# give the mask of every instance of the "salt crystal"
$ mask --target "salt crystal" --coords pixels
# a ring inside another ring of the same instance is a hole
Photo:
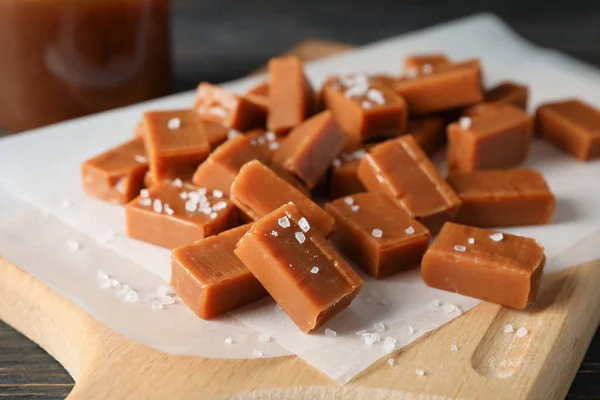
[[[452,350],[450,351],[457,351],[458,349],[457,345],[456,344],[452,344],[450,349]]]
[[[176,187],[182,187],[183,185],[183,183],[181,179],[179,178],[175,178],[177,179],[173,180],[173,185]]]
[[[437,299],[435,299],[430,302],[430,306],[433,308],[437,308],[440,307],[440,301]]]
[[[274,230],[271,231],[271,236],[276,237],[278,237],[278,232]]]
[[[516,332],[516,336],[519,337],[523,337],[527,335],[528,334],[528,330],[526,328],[522,327],[520,329],[519,327],[517,331]]]
[[[330,338],[336,337],[337,333],[337,332],[331,329],[327,328],[326,330],[325,328],[325,335],[328,337],[332,337]]]
[[[128,290],[125,294],[123,298],[124,301],[129,302],[136,302],[138,299],[138,295],[136,291],[132,290]]]
[[[354,199],[352,197],[348,196],[346,197],[345,197],[344,201],[347,205],[351,205],[354,204]]]
[[[258,336],[258,340],[262,342],[269,342],[271,340],[271,336],[267,334],[263,333],[260,333]]]
[[[282,311],[282,307],[278,304],[276,304],[274,308],[275,311]]]
[[[360,331],[356,331],[355,334],[357,336],[362,336],[368,332],[365,330],[358,330]]]
[[[147,189],[141,189],[140,192],[140,196],[143,198],[148,198],[149,196],[149,190]]]
[[[501,233],[496,233],[492,235],[490,235],[490,239],[491,239],[496,242],[499,242],[503,240],[503,234]]]
[[[472,124],[471,118],[467,117],[461,117],[458,122],[459,122],[460,128],[464,130],[469,129],[471,126],[471,122]]]
[[[233,343],[233,339],[231,337],[227,337],[226,339],[225,337],[224,343],[227,344],[231,344]]]
[[[376,238],[381,238],[383,233],[381,229],[373,229],[372,232],[372,236]]]
[[[226,110],[220,107],[215,106],[208,109],[208,113],[224,118],[228,115],[227,114]]]
[[[305,235],[301,232],[295,232],[295,237],[297,241],[301,244],[305,242]]]
[[[278,142],[270,142],[268,146],[269,150],[276,151],[280,146]]]
[[[317,274],[319,272],[319,268],[315,266],[309,271],[313,274]]]
[[[171,130],[175,130],[180,128],[181,126],[181,120],[178,118],[173,118],[168,121],[168,128]]]
[[[152,200],[149,198],[144,198],[139,201],[139,204],[142,206],[148,207],[152,205]]]
[[[383,332],[381,331],[385,331],[386,327],[384,323],[382,322],[376,322],[378,323],[374,323],[374,328],[378,331]]]
[[[504,333],[510,333],[514,332],[514,329],[512,325],[510,324],[508,324],[504,326]]]
[[[262,145],[266,143],[266,139],[264,137],[260,137],[257,139],[258,143]]]
[[[198,205],[195,201],[191,200],[187,200],[185,203],[185,210],[189,212],[193,212],[197,211]]]
[[[433,72],[433,68],[431,64],[425,64],[422,66],[422,70],[424,74],[431,74]]]
[[[369,346],[371,346],[374,342],[370,335],[368,335],[364,336],[365,345],[366,343]]]
[[[214,190],[213,189],[212,194],[215,198],[222,198],[223,196],[223,192],[220,190]]]
[[[142,164],[147,163],[148,161],[147,157],[146,157],[142,155],[135,155],[134,158],[135,161]]]
[[[71,250],[76,251],[80,250],[81,247],[79,242],[78,242],[74,240],[68,240],[67,243],[68,246]]]
[[[227,138],[230,140],[240,135],[240,134],[237,130],[233,129],[229,129],[227,133]]]
[[[115,186],[115,189],[120,193],[124,194],[125,192],[125,183],[124,179],[120,179]]]
[[[164,206],[164,210],[168,215],[172,215],[174,214],[174,210],[170,207],[170,205],[165,203]]]
[[[387,364],[391,366],[394,365],[394,359],[388,359],[387,362]]]
[[[474,244],[475,242],[474,238],[468,238],[467,241],[469,244]]]
[[[455,251],[460,252],[464,252],[466,251],[466,247],[461,245],[455,245],[454,248]]]
[[[171,305],[175,303],[175,299],[172,297],[167,295],[160,298],[161,303],[164,305]]]
[[[275,133],[270,131],[269,131],[265,133],[265,135],[266,139],[271,142],[274,141],[275,141],[276,137]]]
[[[351,211],[356,212],[360,209],[360,206],[358,205],[353,205],[349,208],[351,208]]]
[[[362,149],[356,149],[352,154],[355,159],[359,160],[361,159],[367,154],[366,150]]]
[[[170,286],[166,285],[161,285],[157,288],[156,293],[156,295],[160,297],[164,297],[173,293],[173,291]]]
[[[70,200],[66,199],[63,199],[61,204],[62,204],[63,209],[64,208],[69,208],[71,204]]]
[[[279,226],[280,226],[283,228],[287,228],[291,225],[289,220],[287,216],[285,216],[278,219],[278,221]]]
[[[259,358],[263,356],[263,352],[260,350],[254,349],[252,352],[252,356],[256,358]]]
[[[180,194],[180,198],[184,200],[185,200],[189,197],[188,196],[187,192],[181,192]]]
[[[381,340],[380,335],[377,333],[370,333],[370,337],[373,343],[378,342]]]
[[[368,109],[372,108],[372,104],[368,101],[366,100],[361,102],[361,107],[364,109]]]
[[[411,68],[405,72],[404,76],[408,78],[415,78],[418,74],[418,70],[415,68]]]
[[[121,287],[121,286],[120,282],[116,279],[110,279],[109,278],[108,283],[111,288],[116,288],[118,291]]]
[[[101,281],[110,279],[109,278],[109,275],[104,272],[105,271],[99,270],[96,273],[97,279]]]
[[[451,313],[456,311],[457,307],[455,305],[448,303],[443,305],[443,308],[446,313]]]
[[[304,217],[302,217],[298,222],[299,227],[301,228],[303,232],[307,232],[310,230],[310,226],[306,218]]]
[[[384,351],[388,352],[388,353],[394,350],[396,345],[397,340],[395,338],[389,337],[387,337],[384,339],[383,346]]]
[[[211,212],[209,216],[211,220],[212,219],[216,219],[218,217],[218,213],[216,212]]]
[[[163,207],[162,203],[160,199],[155,199],[153,203],[153,211],[157,213],[161,213],[163,209]]]
[[[421,369],[416,369],[415,372],[418,376],[424,376],[425,374],[425,372]]]
[[[415,233],[415,231],[414,227],[410,226],[409,227],[405,229],[405,233],[409,235],[411,235]]]
[[[380,105],[385,104],[385,98],[382,92],[376,89],[369,89],[367,93],[367,98],[372,101]]]
[[[205,196],[207,194],[208,190],[206,188],[202,187],[197,189],[197,193],[201,196]]]
[[[332,165],[334,168],[338,168],[341,167],[342,163],[341,159],[335,158],[332,163]]]
[[[151,304],[151,308],[154,309],[159,310],[164,308],[162,302],[158,301],[159,300],[153,300]]]
[[[414,333],[414,328],[412,326],[408,326],[407,331],[409,335],[415,334]]]
[[[212,208],[215,211],[219,211],[224,209],[227,208],[227,202],[223,201],[220,201],[213,205]]]

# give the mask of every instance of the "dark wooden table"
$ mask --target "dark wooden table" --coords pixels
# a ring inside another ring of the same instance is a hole
[[[270,56],[280,53],[306,38],[320,38],[358,44],[363,44],[478,12],[494,12],[510,24],[517,32],[538,45],[554,48],[600,67],[600,1],[582,1],[572,0],[568,2],[500,0],[464,0],[457,2],[437,0],[392,1],[318,0],[286,1],[264,0],[223,0],[217,1],[175,0],[173,44],[175,91],[193,89],[202,80],[221,82],[242,76],[262,65]],[[36,345],[0,321],[0,398],[16,398],[62,399],[69,393],[73,385],[72,379],[56,361]],[[597,333],[566,398],[576,400],[600,399],[600,334]]]

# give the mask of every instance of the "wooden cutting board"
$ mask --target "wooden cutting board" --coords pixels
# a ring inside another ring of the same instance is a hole
[[[377,362],[344,386],[340,386],[295,356],[260,359],[230,360],[168,355],[130,340],[106,327],[57,292],[8,261],[0,259],[0,318],[37,343],[60,362],[73,377],[76,383],[69,399],[203,399],[214,398],[237,399],[320,399],[324,398],[355,399],[559,399],[565,396],[600,320],[600,261],[591,262],[544,277],[537,304],[525,311],[515,311],[485,302],[458,318]],[[319,41],[306,41],[289,51],[309,60],[348,50],[351,46]],[[503,331],[505,324],[527,328],[530,334],[521,338]],[[426,371],[423,377],[416,375],[415,369]],[[393,367],[386,363],[388,357],[395,360]],[[451,344],[459,346],[457,351],[450,351]]]

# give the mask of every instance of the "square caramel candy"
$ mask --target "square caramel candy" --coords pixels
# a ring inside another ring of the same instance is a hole
[[[82,163],[81,170],[84,191],[89,195],[105,201],[121,204],[125,204],[138,195],[143,186],[144,176],[148,169],[148,161],[145,154],[143,139],[134,139],[125,143],[113,148]]]
[[[446,138],[445,123],[441,117],[433,116],[414,119],[409,119],[407,127],[407,133],[413,136],[418,145],[422,148],[425,153],[430,156],[432,155],[444,146]]]
[[[325,208],[328,213],[334,217],[336,228],[331,238],[336,247],[345,255],[363,269],[377,279],[383,278],[404,270],[410,269],[419,266],[422,257],[427,249],[431,235],[429,230],[384,196],[374,193],[361,193],[341,198],[327,204]]]
[[[209,155],[210,147],[204,125],[195,112],[190,110],[179,110],[175,111],[156,111],[144,113],[145,134],[144,139],[153,181],[157,182],[161,180],[178,178],[189,179],[199,164]]]
[[[242,166],[249,161],[257,159],[265,163],[269,163],[269,158],[261,151],[256,146],[252,145],[250,140],[244,135],[238,135],[224,143],[212,152],[209,156],[197,169],[193,176],[192,181],[195,185],[206,188],[210,190],[221,190],[224,194],[229,195],[231,185]]]
[[[463,202],[454,221],[462,224],[485,227],[532,225],[546,224],[550,222],[555,210],[555,199],[543,177],[540,173],[530,169],[514,169],[510,170],[494,170],[467,172],[455,172],[448,175],[447,180]]]
[[[293,202],[310,221],[313,226],[326,237],[332,232],[334,223],[333,218],[299,190],[280,177],[272,170],[256,159],[244,165],[231,186],[231,201],[245,214],[254,220],[258,220],[276,209],[289,202]]]
[[[362,74],[329,78],[323,89],[323,100],[327,108],[331,110],[335,119],[342,130],[349,138],[344,149],[349,150],[356,148],[363,142],[369,139],[381,137],[394,137],[403,132],[406,127],[408,112],[406,102],[390,88]]]
[[[448,222],[444,226],[434,243],[424,255],[421,266],[421,272],[424,282],[430,287],[453,292],[516,309],[523,309],[535,300],[539,287],[545,261],[544,248],[533,239],[514,235],[504,234],[482,229]]]
[[[307,185],[310,189],[314,188],[326,173],[330,165],[342,148],[345,141],[345,135],[341,132],[330,111],[323,111],[293,128],[273,156],[273,161],[280,165]]]
[[[314,222],[307,216],[305,217],[293,203],[288,203],[276,209],[253,224],[249,231],[238,242],[235,253],[298,327],[306,334],[322,325],[350,304],[361,288],[363,281],[334,249],[320,232],[312,226]]]
[[[423,54],[415,54],[405,58],[403,64],[403,73],[409,77],[414,77],[420,74],[430,74],[435,68],[448,66],[451,64],[451,60],[445,54],[437,53],[425,53]]]
[[[358,177],[358,170],[360,162],[371,146],[367,146],[351,152],[347,152],[340,154],[340,156],[333,160],[330,178],[330,195],[333,199],[356,193],[364,192],[367,190]]]
[[[245,98],[252,103],[264,110],[265,114],[268,113],[269,95],[269,81],[263,81],[248,90],[244,95]]]
[[[511,81],[505,81],[490,89],[485,92],[484,99],[485,102],[494,103],[509,104],[522,109],[527,110],[528,94],[528,87]]]
[[[474,104],[483,101],[483,94],[481,86],[481,66],[479,60],[471,60],[444,66],[439,66],[428,73],[411,77],[405,76],[398,80],[394,87],[395,91],[406,100],[411,116],[421,115],[434,113]]]
[[[199,114],[202,120],[216,122],[228,128],[244,131],[263,125],[266,117],[264,109],[244,97],[207,82],[203,82],[198,86],[196,94],[196,100],[194,106],[195,111]]]
[[[315,105],[315,96],[312,88],[304,73],[302,61],[295,57],[271,58],[268,65],[269,77],[269,110],[267,120],[267,129],[278,135],[285,135],[294,127],[312,115]]]
[[[387,197],[424,225],[433,233],[437,233],[441,227],[443,223],[454,218],[460,204],[460,200],[454,191],[445,181],[411,135],[406,135],[397,139],[387,141],[374,147],[360,162],[358,173],[359,178],[370,192],[380,193]]]
[[[503,105],[488,112],[483,112],[472,117],[463,117],[456,122],[448,125],[447,129],[448,147],[448,172],[459,171],[464,172],[488,169],[503,169],[517,166],[525,161],[531,146],[533,131],[533,118],[519,108],[509,105]]]
[[[586,161],[600,156],[600,110],[577,99],[573,99],[557,102],[544,104],[537,109],[535,127],[537,134],[582,161]]]
[[[228,129],[222,125],[218,123],[209,121],[202,121],[207,138],[211,149],[215,148],[226,140],[228,136]],[[144,122],[140,121],[134,128],[134,138],[143,138],[146,131]]]
[[[237,257],[234,253],[236,244],[251,226],[247,224],[198,241],[192,244],[176,248],[171,252],[171,286],[186,305],[200,317],[204,319],[209,319],[267,296],[266,291],[255,277]]]
[[[199,188],[190,184],[183,183],[179,180],[171,181],[164,180],[155,184],[142,193],[125,207],[125,211],[127,234],[132,238],[168,248],[173,248],[190,244],[196,241],[221,232],[237,225],[238,219],[237,210],[225,196],[219,191],[208,191],[204,188]]]

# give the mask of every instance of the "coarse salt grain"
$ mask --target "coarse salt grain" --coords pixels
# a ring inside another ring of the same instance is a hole
[[[231,337],[227,337],[226,339],[225,337],[224,343],[227,344],[231,344],[233,343],[233,339]]]
[[[461,245],[455,245],[454,248],[455,251],[460,252],[464,252],[466,251],[466,247]]]
[[[348,205],[350,205],[354,204],[354,199],[352,197],[348,196],[344,198],[344,202]]]
[[[526,328],[522,327],[517,329],[516,334],[517,337],[523,337],[527,335],[528,334],[528,330]]]
[[[279,226],[280,226],[283,228],[287,228],[291,226],[290,222],[287,216],[285,216],[278,219],[278,221]]]
[[[229,129],[227,133],[227,138],[230,140],[240,135],[240,134],[237,130],[233,129]]]
[[[504,333],[510,333],[514,332],[514,329],[512,325],[510,324],[508,324],[504,326]]]
[[[270,142],[268,146],[269,150],[276,151],[280,146],[278,142]]]
[[[169,214],[167,215],[172,215],[174,214],[174,210],[170,207],[170,205],[165,203],[164,205],[164,209],[165,213]]]
[[[180,198],[184,200],[185,200],[189,197],[188,196],[187,192],[181,192],[180,194]]]
[[[295,237],[297,241],[301,244],[305,242],[305,235],[301,232],[295,232]]]
[[[384,339],[383,346],[384,351],[389,352],[393,351],[395,348],[397,341],[395,338],[389,337],[387,337]]]
[[[108,282],[109,286],[113,288],[119,289],[121,288],[121,284],[120,283],[117,279],[112,278],[108,280]]]
[[[394,365],[394,361],[395,363],[394,359],[388,359],[387,362],[387,364],[391,366]]]
[[[342,163],[341,159],[335,158],[332,163],[332,165],[334,168],[338,168],[341,167]]]
[[[265,136],[267,140],[272,142],[273,141],[276,139],[276,136],[274,132],[270,131],[269,131],[265,133]]]
[[[456,344],[452,344],[450,348],[452,352],[453,351],[457,351],[458,349],[457,345]]]
[[[383,233],[381,229],[373,229],[371,233],[373,237],[377,238],[381,238]]]
[[[499,242],[503,240],[503,238],[504,238],[502,233],[496,233],[492,235],[490,235],[490,239],[491,239],[496,242]]]
[[[470,128],[472,123],[471,118],[467,117],[461,117],[459,120],[459,124],[461,129],[465,130]]]
[[[408,78],[415,78],[418,74],[418,70],[415,68],[410,68],[405,72],[404,76]]]
[[[160,301],[161,301],[163,305],[170,305],[175,304],[175,300],[173,297],[169,296],[163,296],[165,297],[161,297]]]
[[[182,187],[183,185],[183,183],[181,179],[179,178],[175,178],[177,179],[173,180],[173,185],[176,187]]]
[[[337,332],[331,329],[327,328],[326,330],[325,328],[325,335],[328,337],[336,337],[337,333]]]
[[[382,322],[376,322],[378,323],[374,323],[374,328],[378,331],[383,332],[381,331],[385,331],[386,327],[384,323]]]
[[[211,212],[209,216],[211,220],[212,219],[216,219],[218,217],[218,213],[216,212]]]
[[[148,207],[152,205],[152,200],[149,198],[143,198],[139,201],[139,205]]]
[[[71,250],[76,251],[80,250],[81,247],[79,242],[78,242],[74,240],[68,240],[67,243],[68,246]]]
[[[352,210],[350,211],[356,212],[361,208],[359,207],[361,206],[357,205],[353,204],[355,205],[351,205],[350,209]]]
[[[269,342],[271,340],[271,336],[267,334],[264,333],[260,333],[258,337],[258,340],[262,342]]]
[[[157,288],[156,293],[156,295],[160,297],[164,297],[169,295],[173,293],[173,291],[170,286],[166,285],[161,285]]]
[[[415,372],[418,376],[422,376],[421,377],[425,375],[425,372],[421,369],[416,369]]]
[[[159,199],[155,199],[153,203],[153,211],[157,213],[161,213],[163,209],[162,201]]]
[[[263,356],[263,352],[260,350],[254,349],[252,352],[253,357],[258,358],[262,357]]]
[[[134,158],[135,161],[142,164],[147,163],[148,160],[147,157],[146,157],[142,155],[135,155]]]
[[[407,331],[409,335],[415,334],[414,333],[414,328],[412,326],[408,326]]]
[[[198,208],[198,203],[192,200],[187,200],[185,203],[185,210],[189,212],[195,212]]]
[[[141,189],[140,192],[140,196],[143,198],[149,198],[149,190],[147,189]]]
[[[227,114],[226,110],[221,107],[220,107],[215,106],[208,109],[208,113],[224,118],[228,115]]]
[[[156,310],[160,310],[164,308],[163,303],[157,300],[153,300],[151,304],[151,308]]]
[[[385,98],[382,92],[376,89],[369,89],[367,93],[367,98],[373,102],[378,104],[380,105],[385,104]]]
[[[319,272],[319,268],[315,266],[309,271],[313,274],[317,274]]]
[[[298,222],[299,227],[301,228],[303,232],[307,232],[310,230],[310,226],[309,223],[305,217],[302,217]]]
[[[414,227],[410,226],[409,227],[405,229],[405,233],[409,235],[411,235],[415,233],[415,231]]]
[[[276,237],[278,237],[278,232],[274,230],[271,231],[271,236]]]
[[[443,308],[446,313],[451,313],[455,312],[457,308],[455,305],[448,303],[443,305]]]
[[[96,275],[97,279],[102,281],[103,280],[107,280],[109,279],[109,275],[104,272],[105,271],[99,270],[96,273]]]
[[[215,198],[222,198],[223,196],[223,192],[220,190],[214,190],[213,189],[212,194]]]
[[[168,128],[171,130],[175,130],[180,128],[181,126],[181,120],[178,118],[173,118],[168,121]]]
[[[360,336],[361,337],[368,332],[365,330],[358,330],[360,331],[356,331],[355,334],[356,336]]]
[[[124,301],[129,302],[136,302],[138,299],[138,295],[136,291],[132,290],[128,290],[125,294],[123,298]]]
[[[474,244],[475,242],[474,238],[468,238],[467,241],[469,244]]]
[[[371,109],[372,107],[372,103],[366,100],[364,101],[362,101],[361,106],[364,109]]]
[[[435,299],[430,302],[431,309],[432,308],[436,308],[440,307],[440,301],[437,299]]]
[[[424,74],[431,74],[433,72],[433,68],[431,64],[425,64],[422,66],[422,70]]]

